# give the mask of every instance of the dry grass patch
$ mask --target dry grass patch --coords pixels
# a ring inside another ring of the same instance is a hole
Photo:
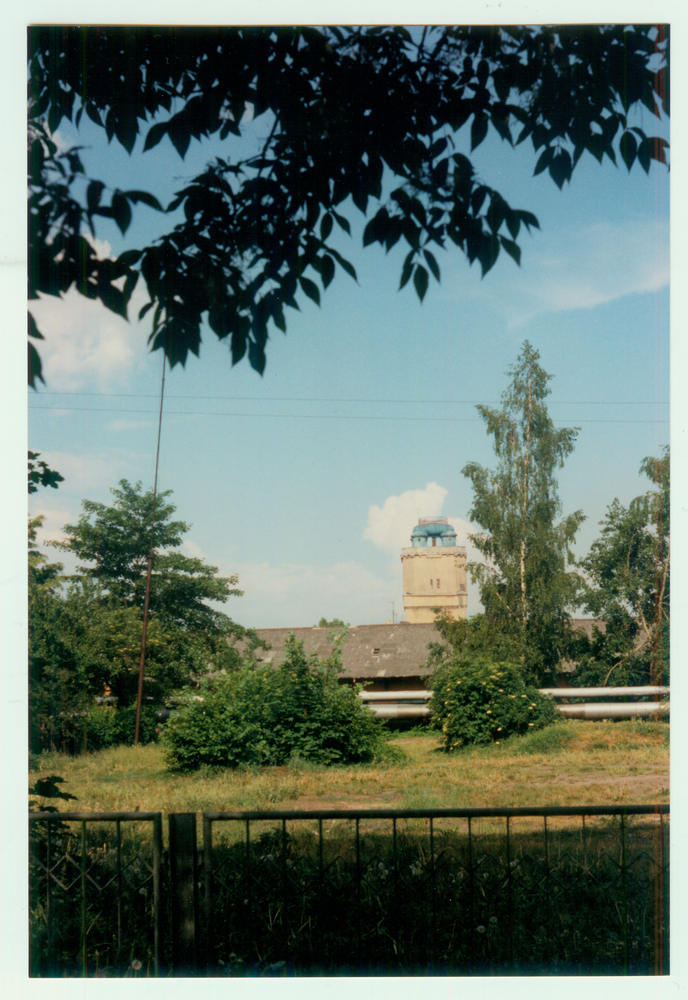
[[[78,798],[76,802],[60,802],[61,808],[94,811],[233,811],[245,809],[400,808],[439,808],[658,803],[669,802],[669,725],[635,720],[626,722],[570,722],[500,745],[443,754],[433,733],[395,736],[393,742],[407,754],[404,765],[329,767],[301,764],[277,768],[206,769],[190,774],[173,773],[165,766],[162,747],[115,748],[76,758],[55,754],[44,755],[36,761],[29,781],[55,773],[66,779],[62,788]]]

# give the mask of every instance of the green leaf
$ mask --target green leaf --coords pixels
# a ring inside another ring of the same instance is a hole
[[[331,233],[333,228],[333,219],[331,213],[326,213],[323,217],[320,223],[320,234],[323,241],[327,240]]]
[[[143,254],[143,250],[129,250],[124,252],[116,259],[115,263],[118,269],[128,269],[139,261]]]
[[[484,185],[479,185],[474,190],[471,196],[471,208],[473,215],[478,216],[486,197],[489,192],[489,188]]]
[[[413,262],[413,251],[406,256],[406,258],[402,270],[399,288],[399,290],[402,290],[408,282],[412,274],[414,265]]]
[[[619,149],[621,156],[629,172],[636,158],[637,152],[637,142],[633,134],[629,131],[625,131],[620,138]]]
[[[346,272],[357,282],[357,275],[354,266],[337,251],[333,248],[329,248],[329,252]]]
[[[98,289],[98,296],[105,306],[112,311],[126,319],[127,317],[127,303],[123,292],[115,286],[107,284],[101,284]]]
[[[100,181],[91,181],[87,188],[86,195],[87,207],[89,212],[93,213],[99,206],[102,193],[105,188],[105,184]]]
[[[551,147],[547,147],[541,154],[536,165],[533,176],[536,176],[548,168],[554,156],[554,149]]]
[[[161,204],[156,197],[148,192],[139,190],[129,190],[122,193],[129,199],[129,201],[135,204],[140,202],[158,211],[163,211]]]
[[[168,131],[168,122],[162,122],[154,125],[150,128],[147,134],[143,149],[144,152],[156,146],[167,133]]]
[[[490,119],[493,126],[503,141],[507,141],[511,145],[513,145],[513,140],[510,127],[508,121],[508,119],[502,118],[493,114]]]
[[[326,255],[322,257],[321,266],[321,278],[325,289],[327,288],[333,279],[335,274],[335,265],[332,257]]]
[[[445,150],[447,143],[447,137],[441,137],[433,143],[429,150],[429,156],[432,160],[436,158]]]
[[[249,362],[251,366],[258,374],[262,375],[264,371],[266,363],[266,358],[264,346],[258,344],[253,341],[249,341],[248,348]]]
[[[123,235],[131,223],[132,215],[131,209],[127,198],[118,190],[113,193],[111,206],[112,216]]]
[[[437,282],[440,282],[440,269],[435,257],[430,251],[424,249],[423,252],[425,259],[431,271]]]
[[[425,208],[422,203],[416,196],[411,199],[411,212],[418,220],[422,227],[426,226],[427,217]]]
[[[480,262],[482,271],[483,278],[495,264],[499,254],[500,246],[500,242],[498,238],[489,234],[483,234],[483,237],[478,248],[477,256]]]
[[[652,140],[649,138],[644,138],[637,147],[637,157],[638,161],[646,173],[649,173],[651,157],[651,146]]]
[[[517,243],[503,236],[499,237],[502,248],[515,260],[515,261],[519,266],[521,261],[521,250]]]
[[[535,215],[525,210],[517,210],[517,214],[521,221],[525,224],[528,229],[532,226],[539,229],[540,228],[539,223]]]
[[[33,338],[38,339],[44,339],[43,335],[42,335],[38,329],[34,319],[31,313],[28,313],[28,335]]]
[[[310,298],[319,306],[320,304],[320,293],[316,284],[311,280],[301,275],[299,282],[304,293]]]
[[[413,278],[415,288],[421,302],[422,302],[427,291],[429,280],[428,271],[420,265],[416,265]]]
[[[335,211],[331,209],[331,214],[337,222],[341,229],[342,229],[349,235],[351,235],[351,230],[349,222],[346,218]]]
[[[36,381],[39,380],[45,384],[45,380],[42,374],[42,365],[40,357],[34,345],[28,341],[28,385],[32,388],[36,389]]]
[[[103,123],[102,119],[98,110],[90,100],[86,104],[85,108],[87,116],[97,125],[100,127],[103,127]]]
[[[488,128],[488,119],[481,113],[476,113],[473,121],[471,125],[471,153],[483,142],[487,134]]]
[[[191,131],[189,125],[184,117],[180,113],[171,119],[168,126],[168,134],[177,152],[183,160],[189,146],[191,138]]]
[[[553,158],[549,166],[550,175],[560,189],[562,188],[565,181],[570,181],[572,170],[571,158],[569,153],[565,150],[560,150],[557,155]]]

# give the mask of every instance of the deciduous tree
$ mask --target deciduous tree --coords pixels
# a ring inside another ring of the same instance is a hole
[[[586,575],[584,598],[586,611],[605,621],[605,631],[593,635],[591,643],[583,643],[584,666],[588,673],[594,671],[596,683],[650,682],[654,684],[669,683],[670,565],[670,455],[667,447],[660,458],[644,458],[640,469],[656,487],[636,498],[626,508],[616,499],[609,505],[600,536],[580,564]]]
[[[41,517],[29,522],[29,662],[32,747],[36,750],[54,747],[76,750],[88,745],[88,716],[96,698],[108,689],[123,710],[135,702],[138,684],[145,580],[151,533],[153,493],[122,479],[111,506],[84,500],[84,513],[76,525],[65,525],[66,540],[53,544],[81,560],[76,572],[65,578],[61,563],[48,563],[35,542]],[[216,568],[175,550],[190,525],[171,519],[175,511],[168,492],[158,495],[153,540],[154,554],[144,690],[145,703],[158,706],[166,695],[211,671],[219,672],[235,670],[259,643],[258,637],[209,604],[243,593],[235,587],[237,577],[219,578]],[[240,653],[235,645],[244,639],[245,650]]]
[[[526,340],[515,365],[510,369],[511,385],[502,395],[503,407],[499,411],[480,404],[477,408],[491,438],[500,463],[494,472],[471,461],[462,471],[472,482],[474,495],[469,517],[484,530],[470,537],[486,561],[468,564],[473,579],[478,582],[485,615],[491,627],[518,641],[522,660],[528,678],[542,683],[568,651],[570,640],[569,620],[580,584],[577,574],[565,568],[572,559],[570,548],[585,517],[580,510],[557,522],[561,509],[555,474],[573,450],[578,428],[555,428],[545,404],[551,377],[539,366],[539,354]]]
[[[362,243],[405,244],[400,287],[411,281],[421,301],[440,270],[435,251],[453,244],[486,274],[503,250],[519,264],[521,230],[539,226],[533,212],[510,206],[503,195],[478,174],[456,135],[466,128],[472,153],[492,130],[508,144],[532,143],[535,174],[547,174],[561,189],[584,154],[649,170],[652,159],[665,162],[665,139],[645,133],[632,116],[638,106],[657,118],[669,113],[668,27],[618,24],[533,27],[324,28],[222,27],[201,28],[36,26],[29,31],[29,298],[63,294],[72,287],[124,317],[137,282],[143,278],[149,299],[139,316],[152,309],[151,347],[164,350],[172,366],[199,352],[202,321],[231,348],[232,364],[245,357],[261,373],[270,329],[286,330],[285,306],[297,309],[304,296],[318,302],[339,268],[355,278],[357,272],[336,246],[336,230],[350,232],[351,205],[368,218]],[[80,148],[59,149],[52,136],[65,119],[79,127],[84,117],[131,153],[149,153],[165,139],[183,159],[192,141],[256,135],[253,148],[224,143],[202,173],[185,183],[167,207],[154,192],[114,189],[101,178],[85,176]],[[183,218],[151,244],[131,247],[114,259],[99,259],[87,235],[101,218],[112,218],[124,235],[140,207],[155,211],[183,211]],[[29,380],[43,378],[35,342],[42,335],[30,317]]]
[[[81,562],[77,575],[97,582],[104,593],[126,606],[142,608],[144,603],[147,564],[153,523],[153,568],[151,580],[150,617],[189,630],[205,631],[225,627],[228,618],[212,607],[206,602],[226,602],[230,596],[241,596],[243,592],[235,587],[238,577],[218,577],[217,568],[208,565],[201,559],[185,556],[177,549],[190,526],[185,522],[171,520],[176,508],[169,500],[171,490],[154,495],[153,490],[143,491],[141,482],[134,485],[122,479],[118,488],[113,488],[114,503],[110,506],[87,500],[82,503],[84,511],[77,524],[64,526],[65,541],[52,543],[59,549],[73,553]]]

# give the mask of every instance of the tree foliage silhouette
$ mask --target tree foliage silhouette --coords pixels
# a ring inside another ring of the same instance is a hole
[[[649,170],[652,158],[665,163],[665,139],[647,134],[629,116],[639,105],[658,119],[669,112],[668,26],[557,25],[544,27],[429,27],[411,32],[401,27],[344,28],[35,26],[29,30],[29,298],[63,294],[72,287],[123,317],[141,278],[150,298],[138,315],[152,311],[151,348],[164,350],[172,366],[200,352],[202,322],[230,345],[232,364],[245,357],[262,374],[270,329],[286,330],[286,307],[297,309],[304,296],[318,303],[339,269],[356,278],[355,268],[335,246],[336,228],[348,233],[353,206],[367,218],[363,244],[406,245],[399,287],[411,282],[421,302],[440,270],[435,250],[454,245],[487,274],[503,251],[520,264],[519,235],[539,224],[533,212],[510,206],[502,194],[479,177],[469,156],[457,149],[456,134],[468,129],[472,153],[493,129],[507,144],[532,143],[535,174],[546,173],[561,189],[584,154]],[[65,118],[79,127],[84,116],[132,155],[145,155],[167,139],[183,159],[192,140],[227,139],[253,128],[262,139],[257,153],[234,155],[230,143],[164,207],[153,191],[111,189],[99,178],[86,178],[79,147],[61,150],[51,137]],[[99,259],[88,237],[99,218],[112,218],[124,235],[141,206],[160,212],[183,211],[183,219],[149,245],[133,247],[113,259]],[[29,382],[43,377],[35,343],[42,335],[30,315]]]

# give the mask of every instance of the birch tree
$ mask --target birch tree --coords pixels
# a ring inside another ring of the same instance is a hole
[[[555,474],[572,452],[579,428],[555,428],[545,403],[551,377],[538,365],[540,355],[526,340],[515,365],[510,368],[511,383],[502,396],[502,408],[476,407],[492,439],[499,462],[494,471],[470,461],[462,471],[473,483],[474,496],[469,518],[484,530],[469,537],[486,559],[484,563],[469,563],[469,572],[479,586],[486,617],[493,629],[517,639],[525,674],[530,680],[544,680],[567,654],[570,640],[570,611],[575,605],[580,583],[578,575],[566,567],[572,561],[571,546],[585,516],[580,510],[558,521],[561,510]]]

